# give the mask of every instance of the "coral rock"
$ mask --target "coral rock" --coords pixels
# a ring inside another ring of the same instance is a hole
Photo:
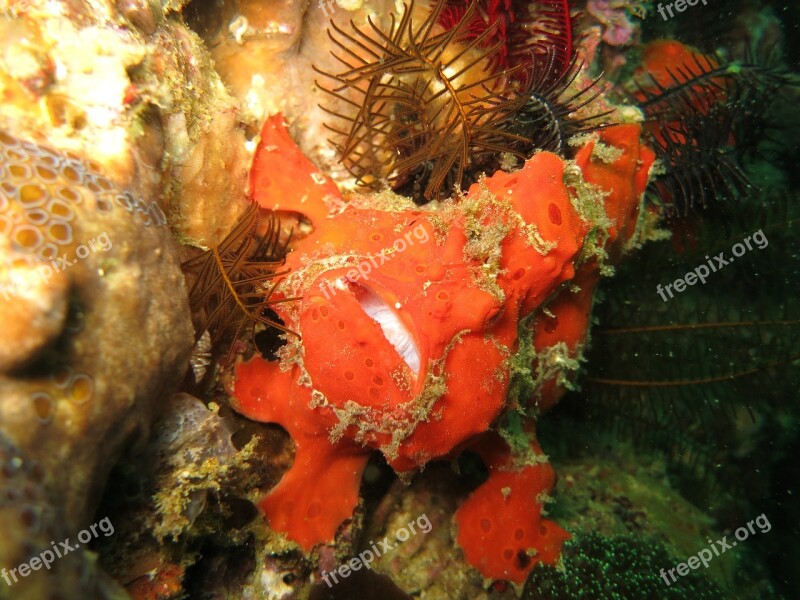
[[[15,360],[3,360],[0,376],[0,432],[42,470],[41,487],[67,538],[89,523],[108,472],[123,447],[146,434],[159,406],[159,399],[177,386],[188,363],[192,335],[188,304],[174,242],[159,204],[117,186],[95,162],[0,132],[0,225],[4,233],[0,247],[0,270],[5,273],[35,274],[36,278],[16,278],[3,304],[1,320],[24,319],[3,330],[0,348],[23,348]],[[9,534],[0,544],[0,557],[33,556],[48,547],[51,537],[35,540],[22,551],[17,531],[25,522],[8,521]],[[19,564],[2,562],[9,569]]]

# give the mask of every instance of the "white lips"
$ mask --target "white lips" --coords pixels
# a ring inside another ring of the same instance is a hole
[[[360,306],[369,317],[379,324],[385,337],[417,377],[420,371],[420,356],[411,334],[402,323],[394,309],[385,302],[380,296],[364,285],[359,285],[359,289],[356,295]]]

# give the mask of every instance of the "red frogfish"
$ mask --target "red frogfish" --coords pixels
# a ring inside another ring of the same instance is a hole
[[[487,577],[522,581],[537,560],[554,562],[567,532],[532,509],[554,484],[554,473],[536,444],[530,425],[525,457],[515,457],[495,433],[486,434],[509,407],[509,388],[520,370],[520,338],[539,325],[527,317],[565,294],[578,269],[589,281],[607,253],[598,239],[610,246],[635,218],[651,162],[639,157],[639,126],[620,126],[599,134],[607,143],[625,146],[612,152],[596,138],[583,153],[584,168],[597,163],[600,182],[616,186],[614,206],[603,206],[604,193],[584,180],[579,166],[549,152],[536,153],[518,172],[497,172],[451,200],[422,207],[389,191],[345,201],[335,185],[307,160],[290,138],[280,115],[266,122],[250,178],[255,200],[264,208],[298,213],[311,222],[312,232],[295,243],[286,259],[290,272],[274,299],[296,297],[300,300],[274,305],[280,319],[301,338],[288,337],[275,362],[256,357],[237,366],[231,390],[234,409],[254,420],[279,424],[287,430],[297,447],[293,465],[259,504],[272,529],[284,533],[306,551],[321,543],[329,543],[357,506],[361,475],[372,451],[379,450],[398,473],[408,472],[476,444],[492,475],[466,502],[464,514],[502,513],[503,505],[488,491],[501,489],[524,530],[492,531],[490,519],[479,519],[477,527],[463,527],[459,540],[468,560]],[[605,156],[593,158],[594,144],[606,149]],[[590,293],[574,296],[583,308]],[[578,327],[569,338],[579,338],[586,328]],[[617,173],[609,156],[622,161]],[[520,564],[519,555],[539,557]],[[490,551],[500,559],[484,560]]]

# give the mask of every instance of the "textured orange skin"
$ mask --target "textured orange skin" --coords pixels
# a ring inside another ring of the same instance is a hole
[[[655,154],[650,148],[640,143],[641,127],[637,125],[618,125],[598,131],[600,143],[624,150],[619,158],[611,164],[592,156],[595,142],[591,141],[579,150],[575,159],[586,181],[608,191],[604,204],[606,213],[613,223],[607,231],[608,237],[605,247],[611,263],[618,262],[626,245],[634,233],[639,216],[640,200],[647,185],[650,170],[655,159]],[[579,347],[587,340],[595,288],[600,280],[599,265],[593,260],[580,265],[573,281],[581,290],[576,293],[562,290],[546,307],[553,316],[542,313],[536,320],[534,336],[534,346],[538,353],[559,342],[565,342],[572,358],[576,357]],[[557,384],[555,378],[544,383],[537,399],[533,399],[540,411],[549,410],[563,395],[566,390]]]
[[[575,160],[582,171],[586,181],[599,187],[607,193],[604,202],[606,214],[614,223],[608,231],[608,239],[605,248],[612,263],[619,261],[624,246],[631,240],[639,216],[640,200],[648,183],[649,173],[656,156],[651,149],[640,142],[641,126],[632,124],[611,126],[598,132],[599,142],[623,150],[622,154],[617,160],[610,164],[591,155],[596,142],[589,142],[578,151]]]
[[[327,217],[328,209],[323,199],[327,196],[341,198],[338,189],[334,182],[324,175],[302,152],[292,139],[282,115],[274,115],[267,120],[262,131],[262,141],[255,156],[250,174],[250,188],[253,198],[262,206],[278,211],[284,211],[305,214],[315,223]],[[274,168],[277,163],[281,168]]]
[[[479,454],[489,471],[489,478],[470,495],[457,510],[455,518],[458,525],[458,543],[463,549],[467,560],[479,570],[484,577],[522,584],[537,563],[555,564],[559,558],[563,541],[569,538],[569,534],[554,522],[541,518],[542,504],[540,494],[549,492],[555,484],[555,473],[551,465],[545,462],[513,468],[512,455],[506,442],[494,432],[487,432],[469,449]],[[531,446],[536,455],[543,456],[537,442],[532,441]],[[531,556],[526,552],[532,548],[536,550],[536,556]],[[535,440],[534,432],[528,431],[530,439]]]
[[[561,543],[570,536],[554,522],[541,518],[542,505],[538,495],[551,491],[556,475],[548,462],[514,469],[510,467],[511,457],[507,444],[493,432],[488,432],[471,449],[480,455],[490,472],[489,478],[471,494],[457,511],[458,541],[470,563],[478,568],[484,577],[507,580],[521,585],[537,562],[554,564],[560,556]],[[582,171],[585,180],[607,191],[604,204],[606,214],[612,221],[605,246],[611,262],[617,262],[634,233],[642,197],[655,156],[652,150],[640,143],[641,128],[637,125],[618,125],[599,131],[599,142],[624,150],[621,156],[610,164],[592,155],[596,142],[592,141],[578,151],[575,161]],[[579,347],[585,343],[588,333],[595,288],[601,277],[597,260],[590,260],[579,266],[571,282],[581,289],[576,293],[562,288],[547,304],[549,315],[541,313],[534,324],[534,346],[538,353],[560,342],[565,343],[572,358],[576,357]],[[554,378],[544,382],[535,401],[540,411],[548,410],[558,401],[565,391]],[[541,454],[529,422],[528,436],[535,454]],[[527,548],[536,548],[536,557],[526,561]]]
[[[315,230],[297,243],[287,258],[287,267],[299,272],[331,257],[358,255],[362,266],[403,239],[407,246],[382,264],[378,258],[364,278],[349,265],[312,273],[298,305],[277,305],[278,315],[303,338],[302,364],[308,374],[310,385],[297,384],[303,372],[297,362],[283,372],[278,363],[255,358],[238,367],[233,392],[235,409],[253,419],[283,425],[298,446],[293,466],[260,504],[272,528],[285,533],[307,551],[317,543],[332,542],[337,529],[356,507],[360,477],[372,448],[382,450],[395,470],[405,472],[447,455],[489,428],[505,407],[509,380],[506,359],[516,349],[518,319],[540,305],[560,284],[574,276],[572,264],[581,249],[586,228],[572,206],[563,179],[564,162],[553,154],[539,153],[519,173],[497,173],[485,185],[504,201],[502,208],[483,214],[485,225],[503,221],[510,228],[501,245],[499,285],[506,295],[503,303],[478,286],[472,272],[482,267],[465,256],[466,216],[454,210],[448,218],[447,229],[437,242],[432,220],[441,214],[411,209],[391,211],[349,206],[340,214],[327,216],[333,192],[327,182],[309,187],[302,173],[318,172],[301,154],[273,119],[265,126],[252,177],[255,198],[267,206],[269,197],[279,198],[282,209],[304,211]],[[358,304],[366,288],[390,306],[401,305],[396,313],[414,337],[423,370],[417,378],[384,336],[379,325]],[[534,222],[543,240],[559,242],[545,257],[530,245],[519,226]],[[430,383],[427,373],[446,383],[443,393],[435,395],[428,411],[415,412],[421,394]],[[259,189],[267,163],[270,195]],[[312,403],[312,388],[325,395],[326,403]],[[349,427],[339,423],[345,410],[353,418]],[[391,446],[392,434],[405,426],[406,432]],[[481,194],[477,184],[468,191],[469,198]],[[330,441],[331,431],[338,425],[336,444]],[[301,181],[300,192],[295,191],[294,181]]]
[[[470,495],[457,512],[458,540],[468,561],[486,577],[521,582],[537,562],[556,563],[567,532],[541,516],[543,495],[553,488],[555,474],[547,462],[515,466],[508,446],[489,427],[505,410],[509,379],[506,358],[517,349],[518,320],[546,303],[556,316],[555,328],[539,319],[535,333],[537,349],[564,340],[572,352],[585,341],[598,267],[593,260],[573,269],[589,226],[575,212],[563,181],[564,161],[551,153],[539,153],[515,173],[498,173],[469,189],[467,200],[448,213],[445,233],[439,221],[437,241],[434,224],[444,213],[410,209],[385,211],[353,204],[333,216],[328,211],[342,202],[327,180],[295,190],[292,183],[318,171],[296,149],[278,120],[266,124],[252,175],[255,196],[266,209],[272,197],[280,198],[281,208],[303,213],[315,227],[312,233],[295,245],[286,262],[299,273],[333,257],[357,255],[356,261],[311,271],[299,306],[277,305],[286,324],[303,336],[302,365],[290,362],[282,372],[278,363],[255,358],[237,367],[233,407],[251,419],[283,425],[296,443],[294,465],[259,504],[272,528],[285,533],[307,551],[318,543],[329,543],[357,505],[360,478],[372,449],[380,449],[397,472],[407,471],[470,447],[482,455],[491,477]],[[654,155],[639,144],[639,126],[617,126],[601,131],[601,141],[625,150],[613,166],[592,158],[592,142],[576,158],[590,181],[611,192],[606,201],[608,214],[615,220],[606,248],[616,258],[634,230],[640,199]],[[468,240],[467,215],[461,207],[481,195],[488,188],[506,209],[482,213],[483,225],[506,223],[496,282],[504,294],[503,303],[477,285],[471,271],[481,267],[463,253]],[[396,314],[411,334],[419,351],[422,373],[417,378],[358,302],[368,293],[378,296],[389,306],[400,305]],[[426,414],[415,414],[415,401],[430,383],[426,371],[447,384]],[[531,246],[521,226],[534,223],[540,237],[558,245],[544,256]],[[551,381],[544,384],[543,404],[550,407],[563,392]],[[385,261],[376,258],[399,239],[406,245]],[[561,284],[575,278],[583,290],[577,294],[564,291]],[[528,435],[533,453],[542,456],[529,423]],[[408,430],[392,444],[392,433],[403,427]],[[325,401],[312,397],[312,388],[324,395]],[[259,180],[269,186],[269,194],[259,187]]]

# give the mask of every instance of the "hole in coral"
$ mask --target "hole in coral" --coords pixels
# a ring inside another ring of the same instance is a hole
[[[113,189],[113,185],[110,180],[104,177],[99,177],[95,179],[95,180],[99,187],[105,191],[109,191]]]
[[[18,227],[13,238],[15,243],[22,249],[36,249],[43,241],[42,236],[38,229],[32,226],[24,225]]]
[[[521,529],[517,529],[515,532],[514,536],[517,541],[522,540],[522,539],[524,536],[524,531]]]
[[[54,402],[51,396],[45,393],[34,393],[31,398],[36,415],[41,423],[49,423],[52,419],[54,408]]]
[[[38,251],[38,256],[47,261],[55,259],[58,255],[58,246],[52,243],[45,243]]]
[[[514,558],[514,550],[509,548],[508,548],[503,551],[503,556],[506,560],[510,560]]]
[[[93,396],[94,386],[93,380],[88,376],[84,374],[80,374],[75,376],[70,387],[69,395],[71,400],[77,404],[81,404],[89,400]]]
[[[62,175],[67,179],[73,182],[81,182],[81,177],[77,170],[70,166],[66,166],[62,168]]]
[[[529,566],[531,561],[531,557],[523,550],[519,550],[517,553],[517,568],[521,570],[525,569]]]
[[[60,365],[55,367],[51,375],[51,379],[54,385],[59,388],[65,388],[71,380],[73,375],[73,370],[68,366],[64,365]]]
[[[9,174],[14,178],[19,179],[23,179],[27,180],[30,179],[30,172],[27,166],[14,164],[9,166],[8,169]]]
[[[483,531],[487,533],[491,531],[492,526],[491,525],[491,521],[487,518],[483,518],[480,522],[480,526]]]
[[[30,209],[25,212],[25,217],[27,221],[35,226],[40,227],[47,223],[50,219],[50,215],[46,211],[39,208],[33,208],[35,209]]]
[[[514,273],[512,277],[512,279],[516,281],[523,277],[525,273],[525,269],[523,268],[518,268]]]
[[[350,381],[354,380],[355,376],[353,372],[351,371],[345,371],[344,375],[346,380]]]
[[[37,175],[39,179],[49,182],[56,180],[56,175],[55,171],[47,167],[39,165],[36,168]]]
[[[53,198],[47,205],[47,210],[53,217],[64,220],[71,220],[74,218],[75,214],[70,205],[58,199]]]
[[[56,192],[60,197],[68,201],[77,203],[79,201],[80,197],[78,193],[72,189],[68,187],[61,187]]]
[[[133,209],[133,202],[131,194],[117,194],[114,198],[116,204],[127,212],[131,212]]]
[[[379,376],[375,376],[374,378],[373,376],[373,382],[378,386],[382,386],[384,382],[383,378]]]
[[[51,238],[58,244],[62,245],[71,243],[72,239],[72,231],[70,226],[65,223],[54,223],[49,227],[48,232]]]

